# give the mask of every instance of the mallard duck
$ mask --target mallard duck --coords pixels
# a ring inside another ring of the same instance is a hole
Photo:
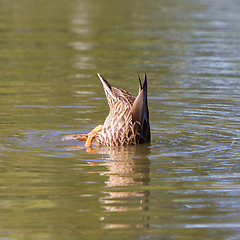
[[[125,90],[115,87],[111,86],[106,79],[102,78],[104,77],[98,73],[97,74],[103,85],[106,97],[110,110],[108,115],[103,125],[99,125],[92,130],[89,134],[82,135],[76,139],[81,141],[86,140],[85,147],[90,148],[92,144],[93,139],[95,138],[97,144],[104,146],[116,146],[133,145],[138,144],[145,143],[150,141],[150,131],[149,114],[147,96],[147,77],[145,72],[143,85],[139,75],[139,92],[137,97],[135,98]]]

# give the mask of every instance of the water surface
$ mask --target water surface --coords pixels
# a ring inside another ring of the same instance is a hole
[[[100,1],[63,0],[59,1],[2,1],[0,3],[0,46],[1,50],[0,63],[0,208],[0,238],[5,240],[26,239],[204,239],[227,239],[236,240],[240,238],[240,186],[239,149],[240,103],[239,99],[240,83],[240,24],[240,4],[236,0],[224,1],[220,0],[180,1]],[[152,142],[148,144],[126,148],[97,148],[87,151],[80,142],[72,141],[62,141],[63,136],[80,132],[85,133],[103,122],[108,112],[108,107],[101,84],[96,75],[99,71],[112,85],[123,88],[135,95],[138,91],[137,74],[147,72],[149,80],[148,89]]]

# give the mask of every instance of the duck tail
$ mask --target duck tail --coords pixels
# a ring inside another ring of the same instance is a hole
[[[144,142],[149,142],[150,140],[150,133],[149,114],[148,106],[147,91],[147,77],[146,72],[144,76],[144,81],[143,85],[142,85],[140,77],[139,78],[139,91],[138,95],[135,100],[132,107],[132,115],[133,123],[137,123],[140,124],[141,128],[141,135],[144,139]]]

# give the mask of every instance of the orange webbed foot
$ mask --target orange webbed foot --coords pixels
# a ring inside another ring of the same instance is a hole
[[[88,136],[88,134],[70,134],[72,135],[67,135],[62,138],[63,141],[69,141],[73,140],[86,141]]]
[[[102,129],[103,125],[99,125],[95,127],[91,132],[87,134],[87,137],[86,142],[84,146],[87,148],[91,148],[92,142],[97,132],[100,132]]]
[[[86,148],[91,148],[92,142],[96,134],[102,130],[103,125],[99,125],[95,127],[90,133],[86,134],[77,134],[67,135],[61,139],[64,141],[76,140],[81,141],[86,141],[86,142],[84,146]]]
[[[81,134],[77,136],[76,139],[76,140],[81,141],[86,141],[88,137],[88,134]]]

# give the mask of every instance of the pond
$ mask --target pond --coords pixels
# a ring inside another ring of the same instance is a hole
[[[150,1],[76,0],[0,1],[0,49],[0,190],[0,239],[8,240],[25,239],[179,239],[228,239],[235,240],[240,239],[240,168],[239,164],[240,116],[240,24],[240,3],[236,0],[190,1],[154,0]],[[108,113],[108,107],[102,86],[97,76],[98,71],[114,86],[122,88],[136,96],[138,91],[138,74],[148,73],[148,94],[152,140],[150,144],[127,147],[85,149],[82,142],[61,140],[67,134],[86,133],[105,120]]]

